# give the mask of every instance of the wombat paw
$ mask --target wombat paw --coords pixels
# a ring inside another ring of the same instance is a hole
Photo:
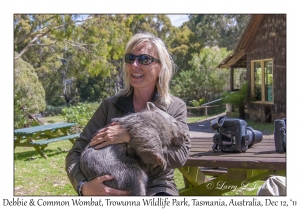
[[[160,166],[165,170],[167,166],[167,163],[164,157],[165,156],[163,156],[156,154],[154,156],[156,161],[158,164]]]
[[[172,138],[171,143],[173,146],[179,146],[183,144],[186,138],[185,136],[183,137],[178,137]]]

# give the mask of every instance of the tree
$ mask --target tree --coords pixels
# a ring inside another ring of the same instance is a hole
[[[130,31],[134,34],[142,32],[148,32],[153,34],[164,40],[173,33],[175,29],[176,28],[172,26],[170,19],[165,15],[161,14],[142,14],[138,15],[130,15],[126,16],[128,25],[130,27]]]
[[[225,47],[229,50],[233,50],[240,36],[248,22],[250,15],[244,14],[200,14],[198,15],[190,15],[189,20],[185,23],[195,35],[199,41],[203,42],[205,46],[218,46],[221,48]]]
[[[28,63],[24,61],[19,57],[15,62],[14,69],[14,127],[16,128],[25,126],[28,122],[26,120],[28,115],[24,111],[25,109],[27,113],[34,114],[44,110],[46,105],[45,100],[45,92],[42,85],[38,79],[37,75],[34,70],[32,66]]]
[[[197,100],[203,98],[211,101],[216,93],[220,93],[227,89],[228,89],[229,72],[223,69],[217,69],[216,66],[230,53],[224,48],[212,47],[210,48],[206,47],[201,50],[199,54],[193,54],[193,59],[188,63],[192,66],[190,70],[185,70],[180,72],[173,80],[171,88],[174,94],[187,102],[193,100]]]
[[[122,55],[128,38],[131,34],[128,27],[126,29],[125,15],[90,15],[83,20],[79,20],[79,15],[15,15],[15,49],[20,52],[23,58],[34,66],[47,92],[46,98],[48,102],[58,101],[62,96],[67,104],[76,98],[76,87],[76,78],[87,76],[86,72],[91,76],[101,75],[105,77],[111,77],[116,87],[116,93],[122,86]]]
[[[78,93],[81,101],[86,101],[93,102],[98,101],[96,102],[101,102],[102,99],[109,97],[114,94],[114,85],[111,81],[109,77],[103,77],[100,75],[99,75],[92,77],[88,76],[80,78],[77,79],[76,88],[78,89]]]
[[[174,29],[172,34],[167,38],[168,47],[170,52],[172,53],[174,61],[175,62],[177,66],[179,71],[184,70],[191,69],[191,65],[189,63],[190,60],[192,60],[192,54],[195,53],[199,52],[203,46],[201,42],[197,40],[194,34],[187,26],[182,26],[184,27]]]
[[[18,53],[14,59],[16,59],[20,57],[29,50],[32,46],[49,46],[54,45],[58,42],[63,42],[71,44],[79,49],[81,48],[81,44],[70,40],[70,36],[74,35],[74,30],[76,27],[76,23],[84,21],[82,20],[78,20],[79,15],[49,15],[39,14],[35,15],[27,14],[16,14],[14,17],[14,41],[15,49]],[[51,42],[46,43],[43,41],[46,37]]]

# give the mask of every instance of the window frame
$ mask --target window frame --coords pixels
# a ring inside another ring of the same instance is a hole
[[[272,101],[267,101],[265,100],[265,65],[264,65],[266,61],[271,61],[272,63],[272,71],[273,77],[274,79],[274,59],[270,58],[266,58],[268,59],[251,60],[251,98],[252,96],[253,100],[251,100],[252,103],[269,104],[274,104],[274,81],[273,79],[272,89]],[[254,63],[258,63],[256,62],[260,62],[262,71],[261,80],[261,90],[264,90],[264,91],[261,91],[261,99],[263,99],[259,101],[254,99],[254,93],[255,93],[254,88],[255,86],[254,81],[255,83],[254,76],[255,76],[254,71]]]

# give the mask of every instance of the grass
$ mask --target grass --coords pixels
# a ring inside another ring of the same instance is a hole
[[[44,117],[44,119],[45,119],[47,123],[51,123],[64,122],[65,120],[63,116],[61,115],[57,115],[59,116],[54,116]]]
[[[49,159],[45,159],[38,154],[33,148],[18,147],[15,149],[14,162],[14,178],[15,182],[14,187],[14,196],[57,196],[61,195],[68,196],[75,196],[77,195],[75,191],[69,181],[66,173],[64,168],[65,162],[65,158],[68,152],[72,145],[69,141],[61,141],[49,145],[44,151],[47,155]],[[175,175],[174,179],[179,190],[184,187],[184,182],[181,174],[178,169],[175,169]]]
[[[34,148],[18,147],[15,149],[14,158],[14,164],[15,168],[14,173],[14,196],[20,196],[24,195],[29,196],[56,196],[60,195],[69,196],[73,196],[77,195],[68,179],[64,168],[65,166],[65,158],[72,145],[69,141],[62,141],[51,144],[44,150],[49,158],[47,159],[42,158],[35,150]],[[262,185],[264,181],[259,181],[252,183],[245,189],[240,188],[230,192],[224,193],[225,196],[242,195],[256,195],[257,187]],[[273,125],[253,122],[249,122],[248,125],[258,130],[267,130],[271,132],[273,131]],[[184,181],[182,175],[176,168],[174,178],[178,189],[184,188]],[[48,123],[62,122],[64,120],[62,116],[54,116],[45,118]],[[192,117],[187,119],[189,124],[206,118],[204,117]]]
[[[266,123],[251,121],[247,121],[247,125],[253,128],[254,129],[264,132],[266,132],[270,134],[274,134],[274,124],[272,123]]]
[[[17,196],[67,196],[76,196],[76,193],[68,179],[64,168],[66,155],[72,145],[69,141],[62,141],[51,144],[44,150],[49,159],[45,159],[38,154],[33,148],[18,147],[15,149],[14,162],[15,169],[14,172],[14,195]],[[261,186],[264,181],[257,181],[246,187],[246,189],[240,189],[222,194],[227,196],[236,195],[255,195],[258,188],[255,186]],[[174,179],[178,189],[184,188],[184,182],[183,177],[179,170],[175,169]]]
[[[188,117],[187,119],[187,123],[193,123],[197,122],[201,120],[203,120],[207,117],[203,116],[199,116],[201,117]]]
[[[53,196],[60,195],[76,195],[76,193],[73,189],[67,177],[64,167],[65,158],[67,153],[72,146],[71,142],[67,141],[61,141],[49,145],[44,151],[47,155],[49,159],[45,159],[36,152],[34,148],[17,147],[15,150],[14,161],[15,170],[14,171],[14,176],[15,183],[14,194],[15,196],[22,195],[37,195],[42,196],[49,195]]]

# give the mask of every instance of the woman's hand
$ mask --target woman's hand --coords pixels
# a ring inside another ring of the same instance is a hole
[[[118,195],[120,196],[124,196],[128,195],[128,191],[120,190],[109,187],[103,184],[104,181],[107,181],[113,179],[113,177],[109,175],[105,175],[96,178],[90,181],[86,182],[82,185],[82,189],[81,191],[83,196],[98,196],[105,195],[110,196],[108,195],[114,196]]]
[[[130,140],[130,136],[128,133],[119,123],[115,122],[114,122],[107,127],[100,130],[93,138],[90,143],[90,146],[95,146],[95,149],[99,149],[111,144],[115,144],[127,142],[128,144]]]

